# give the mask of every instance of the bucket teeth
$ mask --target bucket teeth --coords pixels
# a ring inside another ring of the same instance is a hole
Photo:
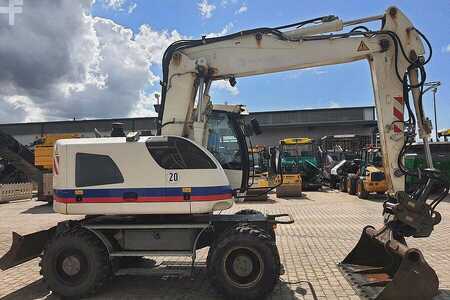
[[[339,267],[351,284],[361,296],[369,299],[384,300],[392,299],[407,300],[422,300],[431,299],[438,294],[439,281],[435,271],[426,263],[420,250],[413,248],[408,248],[403,238],[395,239],[392,238],[392,233],[388,228],[384,227],[377,231],[373,226],[367,226],[364,229],[360,239],[355,247],[339,265]]]

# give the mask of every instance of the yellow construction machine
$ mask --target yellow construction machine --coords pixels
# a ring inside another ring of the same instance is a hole
[[[359,166],[356,174],[348,174],[347,181],[347,191],[349,194],[356,195],[362,199],[367,199],[371,193],[384,194],[388,189],[383,162],[381,148],[370,145],[361,150],[361,157],[358,161]]]
[[[63,139],[80,138],[80,134],[47,134],[35,142],[34,155],[34,163],[35,167],[41,170],[42,174],[42,191],[39,191],[39,195],[38,199],[44,201],[50,202],[53,201],[53,172],[58,172],[58,169],[54,170],[54,166],[57,166],[54,161],[54,157],[53,153],[55,144],[58,140]]]
[[[268,196],[267,192],[272,188],[269,185],[268,173],[269,163],[269,158],[270,160],[268,149],[263,145],[257,145],[254,147],[249,149],[250,172],[249,177],[249,188],[247,192],[245,200],[267,200]]]
[[[298,197],[302,196],[303,186],[303,182],[301,172],[301,152],[302,145],[309,145],[311,141],[309,138],[287,138],[279,141],[279,150],[281,154],[281,175],[277,175],[274,182],[277,184],[276,193],[277,197]]]

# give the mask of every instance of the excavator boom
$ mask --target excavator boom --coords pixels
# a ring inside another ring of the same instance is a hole
[[[334,16],[327,16],[275,28],[256,28],[221,37],[177,41],[166,50],[163,60],[162,102],[159,117],[161,134],[185,136],[205,145],[209,133],[205,126],[211,106],[209,92],[212,82],[216,80],[229,80],[231,85],[236,84],[236,78],[284,71],[339,64],[362,60],[368,61],[372,79],[382,153],[389,198],[383,205],[385,224],[381,229],[366,228],[357,246],[341,265],[346,273],[359,274],[380,273],[383,280],[372,280],[379,286],[388,286],[383,294],[378,289],[375,293],[379,299],[390,299],[392,286],[398,286],[409,299],[429,299],[437,292],[438,281],[433,270],[427,266],[419,250],[407,248],[404,237],[426,237],[430,235],[435,225],[440,222],[440,214],[434,209],[448,192],[448,185],[433,167],[428,141],[431,131],[431,122],[425,117],[422,101],[423,88],[426,78],[425,66],[431,59],[431,45],[425,37],[397,7],[389,7],[383,15],[348,21],[343,21]],[[416,130],[423,141],[429,167],[418,174],[406,169],[403,164],[403,156],[407,148],[416,138]],[[405,193],[405,175],[423,177],[425,183],[412,194]],[[429,200],[430,189],[437,183],[443,186],[441,195],[435,199]],[[386,258],[376,261],[364,259],[372,254],[379,257],[394,257],[395,264],[388,263]],[[359,276],[361,286],[370,286],[372,276]],[[382,24],[378,30],[370,30],[364,25],[376,21]],[[405,290],[412,286],[417,286],[415,296]],[[420,280],[429,280],[428,288],[421,288]],[[430,50],[426,58],[423,40]],[[406,279],[400,273],[417,274]],[[352,30],[343,30],[352,25]]]

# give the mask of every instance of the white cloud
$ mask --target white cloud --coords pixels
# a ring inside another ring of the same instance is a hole
[[[244,3],[239,7],[239,9],[235,11],[235,14],[240,14],[244,13],[248,10],[248,6]]]
[[[171,44],[176,41],[185,38],[175,30],[170,32],[166,31],[160,32],[153,30],[149,25],[145,24],[140,26],[139,32],[136,36],[135,41],[140,48],[144,50],[144,53],[152,64],[161,64],[163,54],[166,48]]]
[[[120,117],[154,114],[152,105],[155,92],[160,90],[158,83],[159,77],[151,71],[151,67],[159,67],[165,48],[174,41],[183,38],[178,32],[156,31],[148,25],[142,25],[136,33],[108,19],[90,16],[91,2],[42,0],[29,2],[23,18],[19,19],[17,26],[0,31],[0,57],[0,122],[42,121],[46,120]]]
[[[450,44],[446,45],[448,46],[442,48],[442,51],[448,53],[450,53]]]
[[[291,79],[296,79],[300,77],[303,74],[309,73],[312,74],[319,76],[330,73],[327,70],[320,67],[316,67],[314,68],[309,68],[296,70],[285,72],[287,73],[286,78]]]
[[[286,78],[291,79],[296,79],[300,77],[304,72],[304,70],[299,69],[301,70],[286,71]]]
[[[128,1],[129,0],[101,0],[106,8],[121,12],[126,10],[129,14],[133,13],[133,12],[137,6],[137,3]]]
[[[314,67],[313,72],[315,75],[321,75],[326,74],[329,72],[327,71],[319,68],[315,68]]]
[[[338,102],[334,101],[330,101],[327,107],[330,108],[340,108],[341,106]]]
[[[155,94],[159,94],[159,92],[152,92],[151,94],[147,94],[142,91],[140,91],[139,96],[139,100],[135,103],[133,109],[129,112],[128,116],[133,117],[142,117],[155,116],[157,115],[154,110],[153,106],[156,102]]]
[[[199,10],[201,15],[205,18],[207,18],[207,19],[212,17],[212,13],[216,8],[216,6],[212,4],[209,4],[207,0],[201,0],[201,1],[197,3],[198,10]]]
[[[125,0],[103,0],[105,6],[114,10],[123,10],[123,7],[125,3]]]
[[[4,101],[11,106],[13,110],[17,110],[25,112],[25,117],[23,121],[26,122],[34,122],[41,121],[44,115],[42,110],[29,98],[26,96],[14,95],[12,96],[8,96],[3,98]]]
[[[215,82],[214,80],[211,86],[212,89],[223,90],[227,91],[231,96],[235,96],[239,95],[239,91],[237,87],[236,86],[232,87],[227,80],[216,80]]]
[[[137,3],[133,3],[129,5],[128,8],[128,14],[129,14],[133,13],[137,6]]]
[[[221,31],[213,33],[209,33],[205,35],[207,36],[205,37],[210,38],[221,36],[223,36],[229,34],[234,25],[232,22],[227,23],[225,26]]]

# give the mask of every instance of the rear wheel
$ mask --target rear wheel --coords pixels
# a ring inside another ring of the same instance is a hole
[[[107,250],[103,244],[91,233],[83,229],[77,229],[65,232],[54,237],[52,241],[48,244],[44,252],[41,262],[41,273],[45,281],[53,292],[65,297],[76,298],[80,298],[95,292],[111,275],[111,267]]]
[[[274,241],[269,234],[258,227],[245,224],[239,224],[223,234],[215,243],[208,255],[208,272],[212,285],[222,293],[226,295],[228,299],[262,299],[273,290],[278,280],[280,272],[280,262],[277,248]]]

